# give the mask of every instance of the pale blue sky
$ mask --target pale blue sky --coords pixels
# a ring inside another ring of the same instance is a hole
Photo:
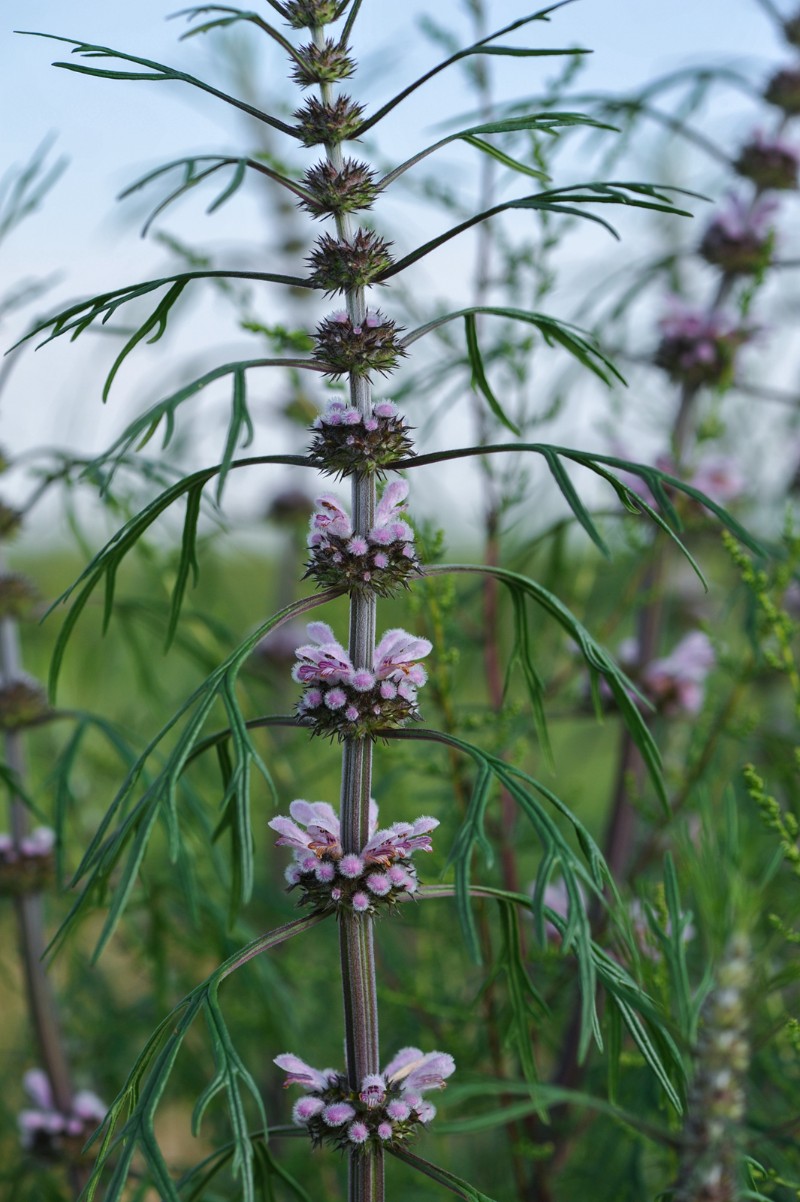
[[[142,171],[189,151],[201,152],[243,145],[242,128],[235,111],[181,85],[100,81],[52,68],[49,63],[70,49],[38,38],[15,37],[12,29],[31,29],[93,41],[174,65],[208,80],[217,72],[209,39],[176,40],[185,24],[163,19],[175,8],[165,0],[1,0],[0,27],[3,67],[0,79],[4,163],[21,163],[47,134],[57,133],[57,152],[69,158],[69,168],[41,212],[16,233],[0,251],[4,284],[11,285],[22,276],[58,273],[61,280],[51,295],[54,303],[148,277],[163,263],[163,251],[139,239],[133,222],[137,209],[115,206],[114,195]],[[555,14],[549,24],[529,27],[529,44],[594,49],[580,83],[581,88],[621,91],[689,62],[734,62],[764,76],[787,53],[756,0],[580,0]],[[182,323],[173,344],[143,351],[121,377],[107,409],[98,404],[98,358],[107,359],[107,349],[88,337],[71,348],[60,344],[22,358],[3,404],[1,441],[17,450],[43,441],[89,443],[95,450],[107,445],[141,394],[152,400],[182,354],[192,354],[192,338],[207,350],[216,335],[213,316],[201,307],[189,329]],[[440,0],[433,6],[412,0],[366,0],[355,38],[370,104],[388,96],[440,57],[415,29],[419,15],[434,11],[438,20],[467,26],[458,0]],[[380,130],[380,145],[388,160],[400,160],[428,140],[436,123],[468,105],[457,69],[451,69],[397,110]],[[263,236],[263,213],[251,202],[237,200],[209,224],[201,203],[193,199],[164,224],[196,241],[207,238],[222,251]],[[538,92],[556,60],[495,60],[499,92],[508,96]],[[720,127],[746,123],[742,101],[732,93],[708,118]],[[262,74],[266,94],[278,89],[285,56],[267,45]],[[494,0],[492,28],[523,14],[527,6],[514,0]],[[459,249],[441,263],[457,283]],[[231,332],[221,332],[220,351],[230,358]]]

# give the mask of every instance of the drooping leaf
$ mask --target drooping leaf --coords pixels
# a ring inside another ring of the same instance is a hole
[[[476,321],[474,312],[464,314],[467,353],[472,373],[472,387],[482,393],[495,417],[514,434],[520,435],[518,427],[508,418],[494,394],[486,377],[478,343]]]
[[[81,63],[56,61],[53,65],[70,71],[106,79],[157,82],[184,82],[205,92],[244,112],[248,115],[292,137],[297,137],[296,130],[282,121],[243,101],[237,99],[190,75],[154,61],[127,54],[110,48],[77,40],[30,30],[14,31],[25,36],[35,36],[62,43],[73,47],[72,53],[84,58],[116,60],[148,69],[144,71],[118,70],[87,66]]]
[[[697,196],[683,189],[662,187],[634,182],[594,182],[548,191],[503,202],[466,219],[395,262],[377,278],[381,283],[405,270],[448,241],[476,225],[508,211],[527,210],[558,213],[575,216],[601,225],[616,238],[618,233],[609,222],[582,207],[589,204],[630,206],[684,216],[692,216],[689,211],[677,208],[667,194],[667,190]]]
[[[45,331],[51,331],[38,345],[40,347],[69,332],[71,341],[78,337],[97,321],[104,325],[122,306],[169,285],[167,293],[137,328],[115,360],[104,386],[103,399],[107,399],[111,384],[122,363],[138,343],[145,339],[151,342],[158,341],[165,331],[170,313],[189,282],[200,279],[222,279],[235,278],[286,284],[292,287],[311,287],[308,281],[289,276],[266,273],[217,270],[201,270],[182,273],[113,290],[73,304],[54,315],[39,322],[20,339],[17,346]],[[303,362],[294,365],[304,366]]]
[[[164,431],[161,445],[163,450],[169,446],[175,430],[176,412],[181,405],[197,396],[205,388],[226,376],[233,377],[231,414],[226,435],[226,449],[230,454],[242,444],[241,435],[243,430],[248,442],[252,424],[246,401],[244,382],[247,371],[277,366],[295,370],[305,368],[314,371],[324,371],[324,367],[310,361],[278,358],[237,361],[220,365],[154,404],[130,423],[109,449],[94,460],[91,466],[99,467],[109,462],[113,465],[104,483],[104,492],[113,478],[116,465],[124,459],[132,449],[141,450],[148,444],[163,423]],[[300,466],[306,461],[298,455],[285,459]],[[221,472],[223,464],[213,472]],[[217,501],[221,496],[221,489],[218,489]]]
[[[176,200],[227,166],[234,167],[230,180],[209,205],[206,212],[210,214],[218,210],[239,190],[245,179],[248,170],[261,173],[301,198],[306,198],[309,194],[291,179],[272,169],[267,165],[251,158],[216,155],[198,155],[172,161],[145,174],[121,192],[118,199],[124,199],[178,168],[183,168],[184,177],[181,183],[160,202],[148,217],[142,230],[142,236],[146,235],[155,218]],[[210,165],[200,167],[201,163]]]
[[[668,805],[661,769],[660,753],[650,730],[633,698],[640,696],[635,686],[616,664],[608,652],[598,644],[586,629],[553,593],[529,578],[502,568],[489,565],[430,565],[423,574],[432,575],[448,572],[490,574],[506,585],[509,589],[530,597],[556,620],[576,644],[592,673],[600,673],[606,681],[627,728],[646,766],[655,789],[664,806]]]
[[[171,486],[120,529],[94,557],[76,580],[50,607],[48,614],[71,598],[78,589],[58,636],[51,660],[49,687],[54,698],[67,643],[82,612],[96,588],[105,581],[106,587],[105,619],[109,619],[115,575],[121,562],[153,522],[175,502],[184,496],[198,497],[205,484],[221,472],[222,464],[191,474]],[[197,500],[187,507],[188,533],[184,538],[184,547],[176,585],[182,585],[173,596],[173,611],[176,620],[186,580],[191,569],[195,566],[194,553]],[[231,469],[267,462],[305,464],[306,460],[295,456],[273,456],[236,461],[229,465]]]
[[[496,1201],[480,1191],[469,1183],[450,1172],[424,1159],[406,1148],[390,1146],[387,1150],[396,1157],[443,1186],[451,1192],[468,1202],[494,1202]]]
[[[360,125],[353,136],[360,137],[379,122],[399,104],[421,86],[439,73],[462,59],[481,52],[481,48],[486,47],[500,37],[535,21],[547,21],[551,13],[571,2],[571,0],[558,0],[558,2],[525,17],[519,19],[490,34],[471,45],[455,53],[417,79],[379,109],[369,118]],[[556,50],[557,55],[565,52]]]
[[[481,314],[506,318],[536,327],[549,345],[557,343],[609,386],[613,377],[624,383],[624,379],[614,365],[603,353],[589,334],[579,328],[544,314],[510,307],[488,306],[475,306],[443,315],[404,336],[403,345],[407,346],[436,329],[452,321],[463,317],[466,323],[471,321],[474,325],[476,315]],[[503,414],[495,399],[490,405],[503,424],[517,433],[517,429]]]
[[[137,1059],[125,1084],[112,1104],[102,1127],[103,1135],[95,1164],[86,1189],[86,1202],[92,1202],[108,1165],[114,1168],[105,1187],[103,1202],[120,1202],[125,1197],[132,1162],[137,1150],[143,1155],[155,1186],[164,1202],[180,1202],[176,1185],[159,1149],[154,1130],[156,1112],[182,1046],[196,1018],[203,1013],[207,1015],[217,1070],[228,1097],[234,1137],[229,1157],[240,1170],[245,1198],[252,1198],[251,1145],[238,1088],[239,1077],[252,1092],[255,1086],[233,1047],[217,999],[217,991],[222,981],[252,959],[318,924],[325,916],[311,914],[259,937],[230,957],[178,1004],[157,1027]]]
[[[505,443],[455,449],[399,459],[391,467],[398,470],[456,459],[501,453],[522,452],[545,455],[552,453],[581,466],[605,479],[632,512],[643,512],[669,535],[690,562],[695,563],[675,532],[680,528],[679,516],[665,491],[665,485],[691,498],[707,509],[744,545],[760,556],[766,555],[765,545],[749,532],[725,509],[699,490],[674,476],[654,467],[618,457],[591,452],[584,452],[552,444],[528,443]],[[644,482],[675,529],[640,496],[611,473],[603,470],[607,466],[637,477]]]
[[[584,126],[614,131],[615,127],[580,113],[555,111],[549,111],[505,120],[479,124],[446,136],[413,156],[388,173],[381,181],[381,188],[386,188],[402,174],[430,155],[454,141],[463,140],[484,152],[504,157],[502,152],[492,144],[483,141],[484,135],[513,133],[522,131],[555,135],[559,129]],[[512,159],[506,166],[514,165],[514,170],[532,171]]]
[[[246,901],[252,881],[252,838],[250,833],[249,796],[250,765],[254,765],[263,775],[269,788],[273,787],[266,768],[253,745],[236,700],[235,688],[239,673],[255,646],[269,631],[339,595],[339,590],[330,590],[289,605],[252,632],[190,696],[151,741],[131,767],[88,846],[75,873],[73,884],[85,879],[85,883],[52,943],[58,943],[93,901],[109,897],[108,911],[93,954],[96,960],[112,936],[128,902],[157,820],[161,818],[167,828],[169,855],[176,860],[180,846],[179,788],[184,770],[218,701],[222,702],[234,727],[234,763],[230,785],[222,805],[238,807],[235,848],[240,861],[236,877],[241,893],[230,901],[233,910]],[[148,781],[146,775],[149,763],[168,735],[176,729],[180,732],[158,772]],[[144,781],[146,788],[134,804],[135,793]]]

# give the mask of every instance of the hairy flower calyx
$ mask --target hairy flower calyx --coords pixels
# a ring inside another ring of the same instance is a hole
[[[320,27],[336,20],[347,8],[349,0],[286,0],[285,6],[288,22],[294,28],[307,28]]]
[[[46,691],[33,677],[21,676],[9,680],[0,687],[0,730],[14,730],[41,723],[47,719],[51,714]]]
[[[289,1052],[273,1060],[287,1075],[286,1086],[298,1084],[305,1092],[292,1109],[295,1123],[306,1127],[315,1146],[326,1142],[352,1153],[371,1145],[398,1146],[408,1143],[421,1126],[427,1125],[436,1115],[435,1107],[421,1097],[424,1092],[445,1087],[445,1081],[455,1070],[455,1063],[449,1054],[435,1051],[424,1054],[419,1048],[408,1047],[401,1050],[380,1073],[369,1074],[363,1078],[357,1091],[350,1089],[345,1076],[330,1069],[316,1070]]]
[[[69,1112],[62,1112],[56,1106],[49,1079],[42,1069],[32,1069],[24,1074],[23,1085],[34,1106],[18,1114],[18,1125],[22,1144],[25,1149],[48,1160],[65,1158],[74,1162],[80,1160],[84,1144],[93,1131],[105,1117],[106,1107],[96,1094],[84,1089],[74,1095]]]
[[[18,896],[23,894],[39,892],[48,887],[54,880],[55,870],[54,852],[55,834],[49,827],[38,827],[16,843],[7,833],[0,833],[0,896]]]
[[[729,386],[734,376],[736,355],[740,347],[752,338],[755,332],[753,328],[740,325],[733,317],[718,311],[708,312],[692,309],[675,300],[670,313],[660,321],[662,337],[654,358],[656,365],[664,369],[674,381],[691,387],[714,386],[723,388]]]
[[[769,137],[758,131],[750,141],[745,144],[733,166],[740,175],[750,180],[761,190],[793,190],[797,188],[798,167],[800,169],[800,154],[794,146],[779,137]]]
[[[12,618],[19,619],[28,615],[33,606],[39,598],[38,592],[30,579],[22,574],[13,572],[0,573],[0,618]]]
[[[375,649],[371,670],[355,668],[347,653],[326,624],[314,621],[306,627],[311,642],[296,648],[297,661],[292,672],[293,679],[307,687],[297,706],[298,715],[310,720],[313,732],[342,738],[372,736],[381,728],[401,726],[408,720],[418,718],[417,689],[425,684],[428,676],[419,661],[430,653],[432,646],[428,639],[418,638],[399,628],[387,631]]]
[[[699,253],[710,263],[731,274],[757,274],[768,266],[774,249],[775,235],[772,220],[778,205],[776,198],[763,195],[750,205],[739,196],[733,195],[728,198],[727,206],[716,215],[707,228],[699,247]]]
[[[23,516],[20,511],[0,500],[0,540],[9,539],[16,535],[21,525]]]
[[[363,121],[363,107],[351,100],[348,96],[341,94],[331,104],[326,104],[315,97],[309,97],[304,106],[293,114],[297,124],[297,133],[304,146],[327,145],[337,145],[344,141],[355,137]]]
[[[355,535],[348,515],[334,495],[324,494],[316,500],[316,509],[311,519],[308,541],[310,556],[306,577],[313,577],[320,587],[345,586],[349,591],[374,592],[381,596],[390,596],[401,584],[407,586],[410,575],[420,572],[414,546],[414,532],[404,518],[408,486],[405,481],[396,480],[387,486],[376,508],[374,524],[364,536]]]
[[[346,46],[327,38],[321,46],[311,43],[297,49],[292,72],[292,79],[302,87],[306,87],[321,84],[334,83],[351,76],[357,68],[354,60],[350,57]]]
[[[293,860],[285,874],[289,889],[300,888],[300,906],[310,906],[318,913],[328,913],[348,908],[359,914],[373,915],[381,909],[391,909],[415,894],[418,888],[417,874],[411,858],[417,851],[432,852],[430,834],[439,824],[435,818],[421,817],[410,823],[400,822],[381,830],[377,830],[378,810],[374,801],[370,799],[368,841],[358,854],[345,854],[342,847],[339,818],[328,803],[297,800],[290,805],[290,817],[280,816],[270,821],[269,826],[280,834],[275,846],[290,846],[293,850]]]
[[[764,93],[764,100],[778,107],[785,113],[792,116],[800,113],[800,70],[793,68],[785,68],[776,72],[770,80]]]
[[[369,379],[375,371],[386,375],[393,370],[399,358],[407,354],[399,336],[402,329],[378,310],[368,309],[362,324],[354,325],[347,313],[339,312],[324,320],[315,331],[315,361],[325,365],[325,374],[335,377],[344,374]]]
[[[800,48],[800,12],[793,17],[788,19],[784,22],[783,29],[784,35],[789,43]]]
[[[346,158],[339,169],[327,159],[305,172],[303,185],[308,195],[298,202],[299,206],[317,218],[349,212],[354,212],[371,208],[379,192],[375,174],[365,162]]]
[[[411,454],[413,450],[410,429],[391,401],[380,401],[372,404],[370,416],[364,418],[358,409],[339,400],[329,402],[324,413],[316,419],[312,431],[314,437],[307,456],[322,472],[347,477],[355,472],[383,474],[383,469],[400,459]]]
[[[308,260],[311,267],[310,281],[313,287],[324,290],[328,294],[343,293],[370,286],[391,266],[393,259],[389,252],[391,244],[371,230],[359,229],[351,242],[345,239],[339,240],[325,233],[319,237]]]

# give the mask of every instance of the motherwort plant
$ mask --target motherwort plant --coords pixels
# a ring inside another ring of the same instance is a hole
[[[680,1108],[681,1068],[652,1003],[623,968],[593,944],[581,887],[601,898],[608,879],[601,855],[579,820],[552,791],[528,773],[466,741],[419,725],[426,657],[438,654],[429,640],[395,626],[378,636],[378,600],[419,586],[423,577],[452,572],[490,574],[509,591],[515,613],[513,659],[521,662],[537,724],[543,718],[541,689],[527,635],[527,606],[537,604],[574,640],[593,677],[609,689],[660,792],[659,758],[634,685],[557,597],[526,575],[495,566],[424,564],[406,508],[409,486],[396,473],[480,454],[535,454],[545,464],[577,520],[599,547],[606,545],[567,473],[570,462],[596,473],[632,510],[644,512],[672,537],[675,513],[664,482],[704,503],[747,542],[747,536],[713,501],[657,469],[548,444],[517,442],[415,453],[410,425],[394,403],[374,393],[376,382],[395,373],[417,339],[450,322],[462,324],[473,389],[512,433],[517,433],[490,384],[479,343],[478,317],[518,321],[607,382],[618,374],[595,343],[578,329],[539,312],[481,305],[443,314],[418,329],[404,329],[373,300],[375,291],[460,234],[506,212],[587,219],[607,228],[596,208],[613,204],[676,212],[665,192],[649,184],[589,182],[549,187],[497,203],[412,249],[395,248],[370,223],[383,193],[421,160],[458,141],[517,170],[524,179],[542,174],[497,148],[492,137],[527,130],[554,137],[561,128],[596,123],[576,112],[533,112],[452,132],[382,174],[361,157],[360,141],[410,94],[448,66],[474,55],[529,57],[569,53],[517,45],[518,30],[548,20],[561,3],[521,17],[443,60],[370,114],[340,86],[357,72],[352,42],[363,0],[267,0],[281,26],[252,11],[212,4],[187,10],[192,34],[243,24],[280,47],[290,59],[292,80],[306,93],[289,120],[275,116],[184,72],[106,47],[62,38],[74,55],[60,67],[105,79],[182,82],[212,95],[321,157],[303,173],[245,156],[194,156],[152,171],[137,187],[181,175],[159,209],[222,171],[231,175],[213,208],[231,199],[245,178],[267,177],[289,191],[312,219],[329,222],[311,247],[306,274],[197,269],[113,290],[66,308],[33,331],[76,336],[146,297],[159,299],[121,349],[108,374],[106,393],[127,356],[145,340],[162,337],[179,297],[201,279],[233,277],[335,297],[336,309],[318,322],[306,358],[261,358],[222,364],[137,416],[105,458],[109,470],[164,422],[168,444],[180,407],[218,379],[232,379],[231,416],[221,462],[180,479],[129,521],[95,557],[79,581],[52,667],[55,682],[68,636],[97,585],[105,582],[107,615],[113,611],[115,571],[139,538],[175,501],[187,500],[183,544],[172,596],[168,642],[176,631],[189,578],[197,568],[197,528],[205,486],[216,480],[218,501],[230,472],[284,463],[349,481],[350,507],[334,493],[321,493],[310,524],[307,575],[319,587],[257,628],[201,683],[130,770],[79,867],[85,886],[70,915],[74,921],[101,899],[109,904],[97,951],[106,945],[127,906],[158,819],[165,825],[170,854],[177,858],[187,819],[180,802],[186,769],[215,749],[222,769],[218,832],[230,835],[233,864],[230,905],[234,914],[249,901],[256,875],[250,786],[253,767],[270,780],[253,732],[272,725],[294,729],[299,747],[313,735],[338,740],[342,750],[340,802],[296,800],[269,824],[294,855],[285,879],[306,913],[232,955],[164,1019],[111,1107],[88,1198],[105,1182],[106,1202],[121,1200],[131,1171],[144,1174],[164,1200],[203,1196],[206,1183],[229,1167],[249,1202],[272,1161],[261,1091],[235,1048],[217,997],[220,983],[255,956],[334,916],[338,930],[344,1021],[344,1065],[314,1069],[295,1051],[273,1050],[276,1064],[301,1091],[292,1115],[314,1144],[332,1145],[348,1159],[350,1202],[376,1202],[385,1197],[384,1159],[387,1152],[472,1202],[487,1197],[455,1174],[418,1156],[407,1145],[436,1114],[428,1095],[443,1088],[456,1067],[449,1050],[397,1045],[390,1030],[380,1040],[375,945],[377,919],[390,912],[409,922],[410,902],[454,895],[469,954],[478,955],[472,895],[496,899],[509,937],[514,1046],[529,1087],[537,1076],[530,1041],[530,1005],[536,995],[519,954],[518,909],[531,910],[542,943],[546,920],[558,930],[563,955],[575,956],[582,995],[579,1052],[601,1036],[596,1004],[597,984],[674,1107]],[[390,822],[380,828],[372,792],[375,747],[404,740],[441,744],[475,766],[475,785],[450,854],[456,884],[423,886],[418,879],[417,853],[431,853],[437,822],[398,797]],[[217,1072],[195,1107],[195,1129],[218,1092],[227,1097],[232,1139],[177,1182],[155,1137],[154,1116],[182,1043],[199,1013],[208,1020]],[[273,366],[314,373],[345,385],[316,420],[305,454],[234,456],[257,433],[247,405],[247,383],[252,372]],[[251,653],[268,632],[346,593],[350,601],[347,633],[313,620],[296,652],[297,705],[293,716],[244,715],[235,685]],[[488,845],[483,823],[495,785],[514,800],[542,851],[534,897],[471,884],[474,844]],[[552,874],[561,879],[568,901],[558,914],[544,903]],[[616,476],[615,467],[644,481],[658,509]],[[223,730],[208,734],[204,729],[220,706],[228,721]],[[262,1122],[251,1126],[242,1086]],[[329,1031],[333,1049],[341,1044],[338,1022]]]

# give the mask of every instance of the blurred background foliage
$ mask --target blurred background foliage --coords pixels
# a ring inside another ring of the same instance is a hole
[[[791,267],[765,274],[738,298],[741,312],[782,316],[750,361],[774,367],[776,383],[758,369],[698,398],[692,442],[735,455],[747,485],[729,507],[770,547],[763,563],[723,542],[718,524],[699,505],[680,499],[685,541],[710,583],[707,594],[680,554],[605,488],[574,477],[613,553],[606,560],[557,506],[538,458],[486,459],[472,475],[447,476],[450,493],[481,497],[472,529],[437,507],[439,466],[416,521],[423,561],[476,561],[522,571],[561,598],[600,642],[613,650],[634,634],[655,559],[664,557],[662,655],[692,629],[708,631],[718,659],[699,713],[655,716],[671,813],[666,817],[649,783],[632,782],[640,837],[619,884],[624,904],[602,923],[598,938],[648,992],[691,1077],[699,1011],[732,933],[746,931],[753,947],[748,988],[751,1055],[745,1119],[732,1137],[752,1164],[742,1172],[739,1197],[797,1198],[798,1051],[796,714],[800,701],[794,657],[799,543],[792,522],[797,412],[791,338],[797,295]],[[452,898],[411,904],[378,929],[379,993],[385,1052],[410,1044],[448,1049],[459,1067],[420,1151],[503,1201],[524,1198],[621,1202],[661,1195],[677,1177],[682,1125],[638,1047],[608,1025],[605,1048],[574,1064],[576,972],[552,928],[542,941],[526,913],[511,933],[505,908],[489,898],[474,902],[483,965],[470,962]],[[269,614],[299,595],[314,475],[298,472],[278,494],[259,484],[237,499],[232,519],[207,501],[197,551],[200,570],[171,649],[164,653],[181,526],[171,515],[154,526],[120,570],[112,622],[102,635],[102,598],[92,597],[67,649],[54,719],[25,735],[34,818],[56,828],[59,889],[47,898],[48,926],[55,932],[71,905],[68,881],[129,765],[205,675]],[[275,728],[252,733],[278,794],[253,777],[257,880],[251,902],[231,920],[226,902],[232,870],[228,835],[212,840],[224,787],[212,755],[187,769],[179,796],[187,834],[176,864],[158,827],[123,921],[97,964],[90,963],[104,914],[90,914],[52,962],[75,1082],[112,1101],[151,1031],[182,996],[246,941],[297,916],[266,821],[296,797],[337,801],[339,749],[298,730]],[[601,693],[598,717],[585,664],[547,614],[530,607],[528,636],[547,720],[550,751],[543,743],[524,673],[513,669],[513,615],[509,599],[475,577],[432,577],[380,607],[380,627],[402,625],[432,639],[437,650],[424,700],[424,721],[523,767],[554,789],[601,845],[620,763],[621,718]],[[577,271],[591,287],[576,292],[569,257],[562,277],[559,257],[575,223],[568,218],[492,224],[475,244],[471,304],[525,305],[594,327],[631,382],[591,401],[611,454],[666,453],[676,396],[651,363],[662,296],[708,291],[709,267],[689,257],[697,238],[680,221],[654,215],[642,227],[649,253],[637,262],[613,246]],[[674,182],[720,195],[720,161],[735,152],[702,123],[705,98],[732,80],[708,67],[633,97],[583,96],[577,57],[567,59],[536,103],[622,125],[623,136],[567,130],[556,139],[530,133],[497,140],[504,154],[554,176],[579,156],[584,178],[650,178],[657,157]],[[287,1124],[289,1109],[271,1058],[290,1047],[316,1065],[340,1062],[339,960],[325,924],[242,968],[220,997],[237,1049],[257,1080],[271,1124]],[[8,563],[34,580],[44,607],[78,575],[89,555],[191,460],[198,425],[187,411],[163,462],[154,441],[97,495],[103,469],[45,455],[13,466],[2,500],[19,508],[46,483],[74,534],[56,547],[21,530],[7,548]],[[495,393],[525,438],[583,446],[567,436],[588,403],[578,370],[521,325],[482,323],[483,360]],[[447,858],[468,807],[475,769],[444,747],[378,742],[374,791],[385,822],[430,812],[443,824],[420,873],[427,884],[453,881]],[[470,389],[473,365],[448,326],[405,367],[392,394],[416,426],[419,452],[447,443],[454,428],[463,444],[510,440]],[[4,1090],[0,1102],[0,1181],[8,1199],[36,1202],[71,1197],[61,1165],[44,1165],[20,1150],[16,1126],[23,1074],[36,1060],[23,1002],[13,913],[1,907]],[[214,1072],[208,1042],[199,1022],[186,1041],[156,1122],[163,1153],[178,1174],[230,1139],[225,1109],[212,1104],[198,1139],[190,1136],[190,1109]],[[473,883],[530,891],[543,861],[530,828],[495,788],[487,813],[488,844],[472,865]],[[279,1133],[262,1165],[264,1198],[339,1197],[344,1164]],[[317,316],[298,293],[279,324],[244,291],[220,288],[216,301],[253,340],[253,356],[295,348]],[[276,633],[250,657],[239,679],[245,717],[292,712],[291,646]],[[277,423],[290,453],[302,454],[325,388],[289,372],[271,402],[256,398],[259,430]],[[46,679],[60,617],[22,626],[25,668]],[[397,284],[389,303],[410,330],[437,315],[439,296]],[[307,233],[266,188],[271,229],[286,260],[296,259]],[[452,220],[461,218],[464,200],[423,168],[408,189]],[[252,59],[232,40],[218,63],[244,97],[252,87]],[[425,1200],[441,1195],[434,1185],[392,1162],[391,1194]],[[473,111],[498,117],[488,70],[465,70]],[[161,229],[165,258],[176,271],[205,261],[202,250]],[[37,205],[16,204],[20,218],[43,220],[47,187],[61,165],[39,156]],[[511,167],[486,155],[480,185],[486,204],[506,191]],[[456,17],[479,37],[494,5],[465,0]],[[224,1171],[194,1199],[237,1199],[241,1189]],[[276,148],[247,125],[248,152],[275,163]],[[441,48],[458,35],[430,20],[421,33]],[[717,153],[700,169],[694,122]],[[145,1176],[129,1186],[129,1198],[154,1199]],[[347,619],[340,599],[324,615],[340,631]],[[540,1085],[525,1081],[526,1036]],[[758,81],[741,81],[753,95],[751,121],[759,121]],[[663,136],[641,138],[657,107]],[[221,705],[208,729],[227,725]]]

